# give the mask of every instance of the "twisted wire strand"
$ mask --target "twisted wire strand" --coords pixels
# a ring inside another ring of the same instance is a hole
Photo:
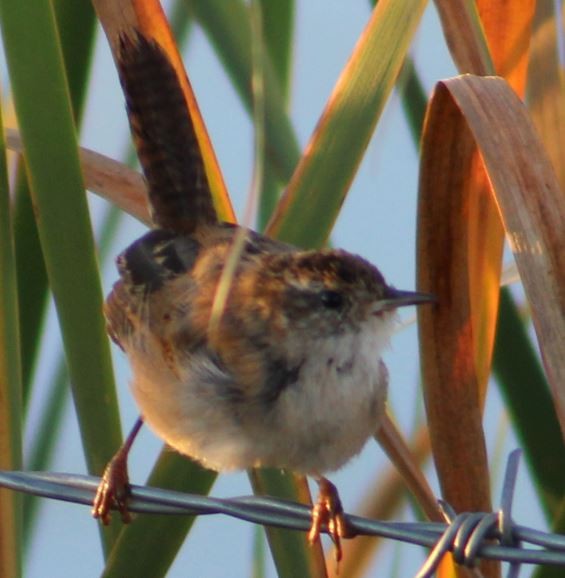
[[[508,458],[499,511],[495,513],[469,512],[456,514],[447,502],[439,501],[446,523],[380,521],[347,514],[347,521],[354,533],[361,535],[373,535],[431,548],[429,556],[415,578],[431,578],[444,555],[451,551],[457,563],[473,569],[481,558],[510,562],[507,578],[517,578],[521,564],[538,564],[565,565],[565,536],[541,531],[516,524],[512,519],[511,510],[520,454],[516,449]],[[271,497],[247,496],[224,499],[132,485],[128,509],[136,513],[175,515],[202,515],[223,514],[254,523],[308,532],[311,524],[311,510],[308,506]],[[0,487],[48,498],[91,506],[101,479],[91,476],[45,472],[0,471]],[[523,544],[535,546],[529,549]]]

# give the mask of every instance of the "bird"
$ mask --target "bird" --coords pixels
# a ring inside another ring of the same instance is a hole
[[[335,543],[337,559],[341,557],[340,539],[349,535],[337,489],[325,476],[347,464],[376,432],[384,415],[389,374],[381,357],[394,330],[397,308],[434,301],[429,294],[399,290],[388,284],[378,269],[364,258],[341,249],[304,250],[217,217],[195,131],[175,69],[159,43],[137,32],[121,35],[117,62],[132,134],[147,183],[153,228],[121,253],[117,260],[119,277],[106,300],[104,309],[109,336],[125,352],[133,372],[130,386],[144,422],[173,449],[217,472],[263,467],[283,468],[314,478],[321,491],[312,512],[311,543],[325,527]],[[111,506],[116,506],[127,521],[127,453],[141,424],[140,420],[105,472],[93,505],[93,514],[107,523]]]

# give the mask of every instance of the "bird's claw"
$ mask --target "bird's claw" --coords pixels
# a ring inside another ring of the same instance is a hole
[[[104,525],[109,525],[111,517],[111,510],[116,509],[120,512],[122,520],[125,524],[131,522],[131,515],[128,509],[127,504],[130,494],[130,489],[128,472],[127,467],[127,455],[125,456],[119,451],[107,465],[93,501],[92,514],[94,518],[99,518]]]
[[[342,560],[342,554],[341,539],[351,537],[352,535],[349,529],[344,513],[341,501],[336,487],[324,477],[317,480],[320,490],[317,502],[312,511],[312,524],[308,536],[308,540],[311,545],[319,538],[321,531],[325,528],[333,542],[335,547],[335,558],[337,565]]]

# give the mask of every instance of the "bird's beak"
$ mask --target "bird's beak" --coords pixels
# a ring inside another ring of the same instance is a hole
[[[389,311],[401,307],[415,305],[420,305],[428,303],[434,303],[438,301],[435,296],[431,294],[420,292],[404,291],[389,287],[386,296],[382,299],[378,301],[378,312]]]

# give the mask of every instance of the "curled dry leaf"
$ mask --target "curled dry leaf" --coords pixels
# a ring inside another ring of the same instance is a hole
[[[461,130],[453,142],[459,163],[445,165],[444,192],[449,195],[453,184],[467,204],[455,208],[453,224],[465,233],[459,237],[463,258],[452,266],[451,272],[463,285],[456,290],[457,296],[465,292],[469,301],[463,308],[462,320],[468,314],[471,331],[467,332],[465,345],[474,355],[474,364],[470,362],[460,368],[463,374],[463,382],[472,389],[461,400],[461,410],[469,403],[474,407],[474,399],[479,406],[478,412],[482,412],[492,359],[498,306],[501,258],[504,234],[482,165],[469,131]],[[483,75],[496,73],[506,79],[519,96],[523,96],[529,57],[530,31],[536,7],[535,0],[522,0],[519,11],[512,3],[501,0],[479,0],[475,3],[449,0],[437,0],[436,5],[450,52],[460,72]],[[456,495],[456,505],[462,507],[489,503],[488,470],[486,460],[481,459],[474,470],[480,489],[475,495],[473,482],[462,467],[443,483],[451,489],[447,495]],[[453,459],[458,464],[459,445],[450,448],[449,443],[442,443],[437,460],[448,470]],[[465,432],[462,427],[458,435],[475,439],[477,454],[484,456],[482,433],[477,430]],[[483,563],[482,570],[489,576],[500,576],[500,567],[493,563]],[[442,578],[454,575],[455,569],[443,563],[439,573]],[[477,416],[470,417],[468,425],[480,426]],[[467,218],[455,214],[461,209],[467,211]],[[446,152],[449,159],[449,150],[438,151],[438,157]],[[449,204],[449,196],[440,195]],[[436,438],[445,440],[442,432]],[[463,223],[457,222],[460,217],[465,218]]]
[[[465,117],[480,149],[509,243],[514,255],[530,305],[543,361],[551,387],[563,433],[565,431],[565,338],[565,226],[565,197],[561,190],[550,161],[524,106],[504,80],[497,78],[480,79],[472,76],[446,82],[445,87]]]
[[[461,149],[470,133],[478,147],[494,197],[528,297],[544,363],[552,389],[561,426],[565,432],[565,396],[562,385],[565,381],[565,259],[565,201],[550,163],[523,104],[502,78],[463,76],[438,84],[429,106],[424,133],[419,215],[419,280],[421,288],[436,294],[439,304],[434,311],[420,311],[420,340],[423,356],[426,404],[435,458],[445,497],[458,509],[479,509],[488,505],[486,456],[481,424],[481,405],[473,350],[477,324],[472,321],[473,299],[470,277],[470,256],[480,230],[476,222],[482,216],[473,211],[474,201],[466,196],[464,184],[456,181],[456,174],[471,157],[472,151]]]

